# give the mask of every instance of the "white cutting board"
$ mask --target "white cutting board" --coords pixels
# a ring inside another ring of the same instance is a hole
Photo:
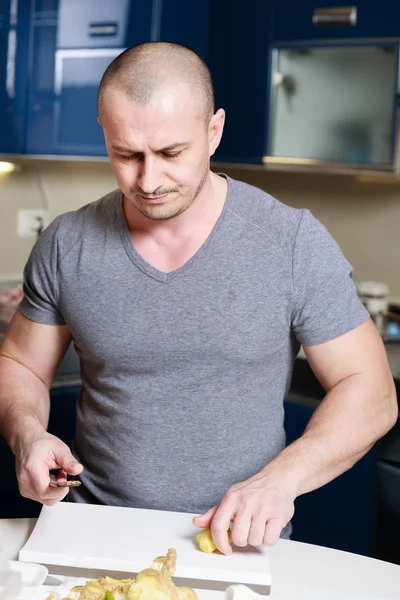
[[[50,507],[44,506],[31,536],[19,553],[19,560],[45,564],[135,574],[144,568],[148,568],[156,557],[166,554],[169,548],[175,548],[177,552],[177,569],[174,577],[193,587],[200,587],[197,582],[205,582],[210,589],[224,589],[235,582],[245,584],[260,593],[268,593],[271,585],[270,565],[266,548],[235,548],[229,557],[218,553],[208,554],[199,551],[195,538],[199,530],[191,523],[193,514],[63,502]]]

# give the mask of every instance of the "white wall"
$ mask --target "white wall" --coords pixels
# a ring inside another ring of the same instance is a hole
[[[326,175],[275,173],[246,169],[224,169],[230,176],[241,179],[266,190],[284,202],[293,206],[309,208],[327,227],[353,265],[358,279],[374,279],[386,282],[390,288],[390,295],[400,301],[400,184],[361,183],[350,177]],[[19,279],[34,240],[18,238],[16,233],[17,211],[22,208],[45,208],[50,205],[52,216],[77,208],[100,197],[117,186],[108,162],[92,162],[42,161],[38,162],[27,162],[19,173],[0,178],[0,280]]]

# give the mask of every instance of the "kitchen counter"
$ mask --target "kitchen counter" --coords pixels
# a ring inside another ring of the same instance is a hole
[[[285,540],[280,540],[277,545],[269,550],[272,578],[272,589],[271,600],[379,600],[400,600],[400,566],[357,555],[303,543]],[[27,540],[35,524],[36,519],[0,519],[0,545],[9,559],[17,559],[19,551]],[[221,600],[225,597],[222,592],[206,592],[198,599]],[[57,575],[57,567],[50,572]]]

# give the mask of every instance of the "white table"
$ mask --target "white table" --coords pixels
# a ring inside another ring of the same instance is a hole
[[[320,599],[324,597],[322,591],[337,593],[339,600],[343,597],[366,600],[364,596],[382,599],[400,600],[400,566],[353,554],[298,542],[281,540],[269,552],[270,556],[272,577],[272,589],[271,600],[302,600],[308,597],[308,589],[321,589]],[[17,559],[19,550],[26,542],[35,524],[36,519],[0,519],[0,546],[5,552],[7,558]],[[225,597],[221,592],[206,593],[207,599],[220,600]]]

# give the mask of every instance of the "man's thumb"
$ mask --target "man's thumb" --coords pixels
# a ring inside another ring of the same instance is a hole
[[[68,474],[73,475],[78,475],[83,469],[83,465],[78,462],[71,454],[63,454],[57,457],[57,462],[62,469]]]
[[[211,522],[218,507],[219,506],[215,506],[208,511],[202,515],[198,516],[193,519],[193,524],[197,527],[202,528],[206,528],[210,527],[211,523]]]

